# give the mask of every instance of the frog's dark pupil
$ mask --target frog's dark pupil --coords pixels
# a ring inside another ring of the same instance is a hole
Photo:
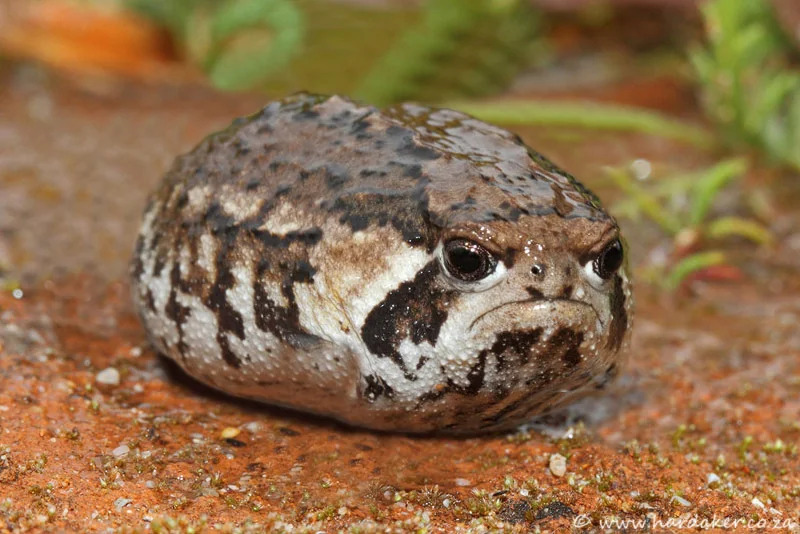
[[[451,264],[464,274],[473,273],[479,269],[480,269],[482,262],[480,255],[473,251],[463,247],[458,247],[450,250],[450,260]]]
[[[475,243],[465,240],[455,240],[445,244],[445,262],[448,272],[457,278],[466,281],[476,281],[485,277],[493,270],[494,263],[492,257],[487,250]]]
[[[623,250],[620,242],[618,239],[613,242],[599,255],[594,264],[594,270],[601,278],[606,279],[615,273],[621,266],[623,259]]]

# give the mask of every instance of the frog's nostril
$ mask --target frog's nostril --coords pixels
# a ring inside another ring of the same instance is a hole
[[[544,276],[546,270],[544,266],[540,264],[534,264],[531,268],[531,273],[535,276],[540,278]]]

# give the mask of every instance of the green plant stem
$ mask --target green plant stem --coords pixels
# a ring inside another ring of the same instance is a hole
[[[673,290],[677,289],[686,277],[699,270],[718,265],[724,264],[726,260],[725,254],[720,251],[715,251],[700,252],[689,256],[683,259],[671,269],[667,276],[665,283],[668,289]]]
[[[645,215],[658,224],[662,230],[672,236],[677,235],[684,226],[679,219],[665,208],[659,198],[648,192],[637,183],[634,180],[628,172],[622,169],[614,168],[610,168],[606,170],[613,183],[622,190],[638,207]]]
[[[706,231],[708,236],[713,239],[717,239],[732,236],[742,237],[758,244],[767,245],[774,243],[774,236],[770,231],[758,222],[751,220],[733,216],[728,216],[713,220],[709,223]]]
[[[719,163],[702,173],[692,189],[689,219],[689,225],[698,226],[704,221],[718,193],[723,188],[733,180],[747,171],[747,161],[742,158],[734,158]]]
[[[716,141],[708,131],[701,127],[668,117],[651,111],[629,107],[588,102],[574,102],[526,99],[514,101],[486,101],[480,102],[458,101],[446,103],[446,106],[462,111],[482,120],[509,125],[541,125],[570,127],[603,130],[637,132],[669,138],[688,143],[703,149],[710,149],[716,145]]]

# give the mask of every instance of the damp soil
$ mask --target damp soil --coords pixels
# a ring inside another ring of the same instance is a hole
[[[127,264],[144,200],[174,157],[237,116],[257,110],[266,100],[264,96],[221,95],[200,86],[123,83],[86,87],[22,64],[4,70],[0,82],[0,492],[0,531],[187,531],[196,530],[405,532],[564,531],[574,526],[599,529],[606,518],[634,519],[659,532],[659,521],[764,521],[766,526],[796,518],[800,503],[800,329],[800,214],[797,176],[762,170],[747,177],[743,187],[768,189],[772,200],[768,223],[778,239],[772,248],[733,247],[741,273],[731,279],[695,279],[673,294],[644,283],[637,285],[635,326],[628,364],[618,381],[603,394],[512,433],[459,439],[375,433],[227,397],[195,383],[150,348],[131,308],[126,277]],[[525,140],[613,201],[600,168],[642,158],[659,167],[693,169],[720,157],[657,137],[520,128]],[[691,116],[695,104],[680,84],[641,83],[608,98],[661,107],[665,99]],[[663,251],[667,243],[651,227],[623,222],[635,268]]]

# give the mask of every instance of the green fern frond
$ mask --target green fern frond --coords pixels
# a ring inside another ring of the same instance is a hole
[[[437,101],[460,96],[477,96],[505,87],[519,70],[529,62],[537,44],[535,37],[539,27],[539,17],[527,0],[429,0],[425,7],[424,19],[421,24],[409,30],[370,71],[356,92],[359,98],[381,105],[403,100]]]

